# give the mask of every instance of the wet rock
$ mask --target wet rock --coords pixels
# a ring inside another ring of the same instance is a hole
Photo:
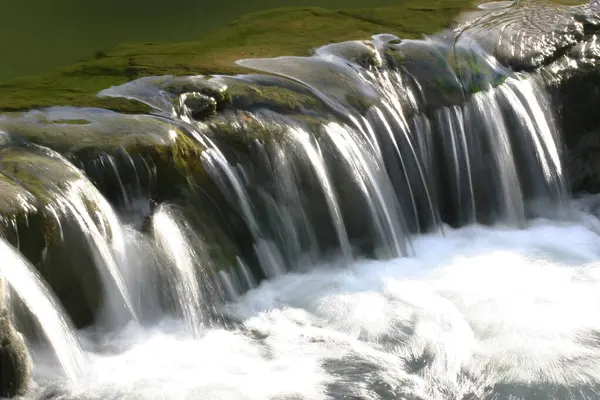
[[[113,205],[129,208],[128,198],[142,196],[155,200],[175,196],[191,175],[200,180],[205,175],[199,157],[204,148],[182,128],[173,122],[152,115],[128,115],[97,109],[54,108],[49,110],[2,114],[0,128],[17,143],[32,143],[53,149],[65,156],[88,176]]]
[[[513,71],[530,72],[544,80],[553,100],[553,105],[563,134],[565,149],[565,172],[573,192],[600,193],[600,172],[598,138],[600,134],[600,114],[598,110],[600,103],[600,1],[569,7],[533,0],[516,3],[499,11],[492,12],[488,10],[466,15],[455,30],[463,40],[470,40],[474,46],[478,46],[494,55],[499,62]]]
[[[569,7],[559,5],[546,1],[531,0],[514,3],[500,12],[486,10],[472,14],[466,14],[455,30],[463,36],[470,36],[480,46],[495,56],[501,64],[519,71],[531,71],[550,64],[561,57],[573,47],[589,38],[600,28],[600,5],[596,2]]]
[[[316,50],[316,54],[334,55],[363,68],[378,68],[383,66],[383,61],[374,43],[366,41],[348,41],[324,46]],[[399,42],[400,42],[400,39],[393,37]]]
[[[600,165],[598,161],[600,157],[600,115],[598,111],[600,106],[600,33],[576,45],[567,53],[550,65],[542,69],[539,74],[545,79],[553,99],[558,119],[562,129],[565,147],[565,158],[569,181],[572,192],[600,193]]]
[[[224,105],[223,110],[258,111],[263,109],[283,114],[307,114],[312,115],[319,114],[323,115],[329,112],[327,105],[306,87],[289,79],[274,76],[260,75],[249,75],[240,77],[217,77],[218,81],[226,85],[228,102]]]
[[[1,216],[4,221],[4,235],[40,272],[78,326],[84,326],[92,322],[96,311],[102,303],[102,293],[99,275],[94,266],[94,255],[85,235],[85,227],[81,225],[82,212],[92,215],[98,211],[98,206],[90,189],[92,185],[81,172],[56,153],[40,147],[22,146],[13,146],[0,149],[0,176],[4,177],[4,190],[0,190],[0,197],[8,205],[15,194],[19,200],[26,194],[30,200],[27,208],[11,209],[3,207]],[[21,192],[11,192],[9,188],[17,186]]]
[[[15,396],[24,394],[26,390],[31,376],[32,366],[29,354],[23,338],[14,328],[11,324],[6,309],[2,309],[2,305],[0,302],[0,397],[5,397],[10,398]]]
[[[472,94],[487,90],[502,84],[510,72],[497,63],[478,47],[472,46],[467,42],[441,35],[423,40],[395,40],[389,37],[382,44],[382,51],[385,55],[387,61],[392,67],[400,70],[418,82],[412,89],[415,93],[420,93],[422,97],[421,110],[431,110],[447,106],[464,104]]]
[[[188,112],[194,120],[201,121],[216,113],[217,103],[215,99],[197,92],[190,92],[182,95],[180,108]]]
[[[241,60],[240,64],[244,66],[264,73],[281,75],[294,80],[308,86],[319,100],[327,103],[334,112],[342,114],[347,113],[345,107],[349,105],[360,113],[364,113],[372,104],[377,104],[379,97],[377,90],[358,74],[356,69],[358,65],[342,59],[338,59],[332,62],[331,58],[339,49],[334,46],[322,48],[313,57],[285,57]],[[326,55],[330,50],[334,52],[330,56]]]
[[[217,187],[207,179],[201,155],[204,148],[181,127],[155,116],[131,116],[98,110],[54,109],[24,113],[4,114],[0,124],[13,143],[0,149],[0,231],[40,272],[60,301],[77,327],[84,327],[93,323],[104,302],[102,282],[99,273],[98,256],[83,221],[94,224],[107,242],[111,241],[111,229],[104,217],[108,203],[102,203],[103,197],[130,217],[137,205],[129,203],[133,199],[144,198],[148,200],[147,210],[140,215],[140,225],[152,214],[151,204],[168,200],[202,207],[206,203],[206,210],[214,210],[215,201],[223,209],[228,207]],[[217,257],[229,266],[236,251],[215,249],[211,253],[224,253]],[[47,147],[60,151],[65,157]],[[203,221],[211,220],[204,215]]]

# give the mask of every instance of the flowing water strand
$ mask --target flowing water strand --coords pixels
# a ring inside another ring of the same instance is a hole
[[[417,150],[419,141],[422,141],[426,133],[419,131],[414,131],[409,125],[405,116],[404,108],[416,108],[416,102],[413,91],[407,86],[402,84],[402,78],[398,72],[393,70],[384,70],[375,72],[369,71],[363,74],[366,80],[372,84],[378,91],[381,97],[381,105],[373,107],[377,117],[383,124],[396,153],[402,165],[408,190],[410,194],[416,228],[416,232],[422,232],[429,228],[438,229],[440,225],[437,207],[431,194],[431,179],[426,174],[424,164],[427,160],[422,158]],[[425,219],[426,226],[420,226],[420,217],[421,213]],[[407,104],[403,107],[401,99],[405,100]],[[425,208],[423,212],[418,211],[418,208]],[[417,191],[422,191],[417,199]],[[387,171],[392,176],[393,171]],[[385,114],[381,111],[385,109]]]
[[[218,185],[231,203],[237,205],[241,213],[254,240],[254,250],[262,268],[267,277],[274,277],[285,273],[285,265],[284,258],[279,248],[268,238],[266,238],[258,221],[250,199],[239,173],[232,167],[223,154],[214,143],[210,142],[211,146],[202,153],[202,161],[207,171]]]
[[[465,112],[461,107],[455,106],[453,107],[444,107],[436,111],[436,122],[441,134],[441,141],[444,151],[444,162],[449,165],[452,171],[450,175],[450,183],[446,185],[445,189],[452,192],[454,199],[452,206],[456,209],[458,216],[458,220],[462,223],[472,223],[476,221],[477,209],[472,171],[472,158],[468,140],[468,135],[465,124]]]
[[[62,369],[69,380],[75,381],[81,378],[86,370],[87,361],[82,349],[76,333],[67,316],[46,286],[43,280],[31,265],[14,249],[2,239],[0,239],[0,280],[6,283],[10,289],[25,305],[34,318],[51,347]]]
[[[203,321],[202,312],[204,299],[199,285],[198,266],[198,261],[196,253],[187,239],[183,230],[175,220],[175,215],[165,207],[160,207],[154,215],[152,221],[153,234],[158,247],[168,260],[165,275],[166,280],[173,289],[175,300],[182,314],[188,329],[196,336],[200,334]]]
[[[289,131],[290,136],[294,141],[305,153],[309,163],[316,175],[317,180],[324,194],[331,219],[339,242],[341,258],[347,263],[351,261],[353,257],[350,242],[347,234],[337,196],[330,178],[324,158],[319,147],[306,131],[301,129],[291,128]]]
[[[393,257],[407,253],[407,237],[401,225],[403,220],[399,210],[399,206],[388,177],[385,173],[384,167],[380,164],[379,160],[364,152],[356,138],[352,136],[352,132],[349,128],[331,122],[324,127],[329,138],[335,146],[338,153],[346,163],[347,172],[360,190],[367,204],[377,239],[377,245],[381,247],[385,256]]]
[[[136,313],[131,301],[129,292],[120,269],[125,267],[123,263],[125,259],[124,237],[120,221],[108,203],[89,182],[83,180],[71,185],[69,189],[62,194],[57,196],[57,206],[63,209],[67,214],[75,219],[94,253],[96,267],[103,278],[104,290],[108,290],[107,297],[109,313],[113,319],[137,319]],[[91,202],[95,208],[95,214],[90,214],[90,210],[86,204],[87,201]],[[117,290],[116,296],[110,292],[113,287]]]
[[[529,153],[528,166],[530,170],[539,166],[543,180],[544,187],[539,188],[538,175],[531,174],[530,182],[537,190],[536,196],[541,197],[550,195],[556,197],[559,202],[564,202],[567,195],[565,191],[565,181],[559,148],[561,140],[555,126],[554,117],[551,113],[547,95],[539,86],[535,79],[532,77],[528,79],[511,79],[500,89],[512,106],[511,110],[516,114],[522,130],[527,133],[521,137],[530,142],[526,144],[529,148],[533,147],[533,151]],[[523,175],[529,171],[522,171]]]

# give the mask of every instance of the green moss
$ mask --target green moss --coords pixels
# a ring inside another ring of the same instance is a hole
[[[53,156],[44,153],[40,151],[25,149],[18,146],[14,147],[5,147],[0,150],[0,172],[35,196],[43,205],[54,203],[54,195],[59,191],[66,188],[70,184],[78,181],[84,177],[79,171],[62,160]]]
[[[415,38],[438,31],[452,24],[454,18],[464,9],[469,7],[473,0],[405,0],[396,6],[383,8],[337,11],[320,8],[298,8],[276,9],[249,15],[236,20],[224,27],[208,34],[198,41],[178,43],[146,43],[124,44],[97,52],[93,58],[43,75],[21,78],[0,84],[0,110],[19,110],[52,106],[88,106],[133,113],[148,112],[147,106],[131,100],[96,97],[100,90],[144,76],[157,75],[226,74],[244,73],[249,70],[235,64],[238,59],[287,55],[307,55],[312,48],[329,43],[358,39],[362,40],[379,33],[391,33],[402,37]]]
[[[7,223],[19,216],[26,216],[37,209],[37,200],[34,195],[8,177],[0,173],[0,219],[6,223]]]
[[[265,108],[286,113],[298,113],[319,108],[325,108],[325,105],[313,95],[308,93],[303,93],[283,87],[260,85],[240,82],[228,84],[227,95],[232,105],[236,108],[245,109],[249,107],[258,108]]]
[[[82,119],[62,119],[60,120],[50,121],[47,123],[58,124],[77,125],[86,125],[90,123],[90,121]]]
[[[65,119],[61,113],[38,111],[23,113],[7,113],[0,121],[0,129],[10,134],[14,140],[21,140],[52,148],[61,153],[74,153],[92,148],[96,151],[110,152],[117,149],[132,150],[137,148],[168,144],[172,141],[171,134],[172,124],[155,117],[147,115],[127,115],[95,110],[97,111],[80,111],[78,118]]]
[[[171,170],[172,174],[184,177],[188,182],[197,183],[204,181],[207,176],[202,164],[201,153],[205,148],[192,138],[188,136],[185,132],[179,131],[176,139],[172,146],[160,148],[158,151],[166,167],[166,170]]]

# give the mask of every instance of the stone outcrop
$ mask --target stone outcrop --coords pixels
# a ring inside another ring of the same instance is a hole
[[[24,394],[28,386],[32,371],[31,360],[25,343],[21,335],[15,330],[10,321],[8,313],[2,300],[2,288],[0,283],[0,398],[10,398],[15,396]]]

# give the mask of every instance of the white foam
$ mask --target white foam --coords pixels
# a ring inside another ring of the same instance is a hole
[[[288,274],[260,285],[229,306],[228,313],[244,321],[240,330],[210,329],[200,339],[186,337],[175,323],[145,331],[137,328],[112,340],[125,347],[116,353],[91,356],[90,377],[77,388],[66,388],[73,394],[89,398],[107,398],[108,394],[148,399],[264,399],[300,398],[313,400],[354,396],[367,399],[421,396],[427,399],[454,399],[472,393],[480,397],[492,390],[503,393],[530,387],[544,387],[542,397],[520,394],[528,398],[552,398],[560,386],[572,391],[572,398],[588,398],[585,390],[598,390],[600,375],[600,236],[578,223],[536,221],[524,229],[473,227],[447,231],[446,237],[424,236],[414,240],[415,257],[380,261],[360,261],[346,269],[322,266],[306,274]]]

